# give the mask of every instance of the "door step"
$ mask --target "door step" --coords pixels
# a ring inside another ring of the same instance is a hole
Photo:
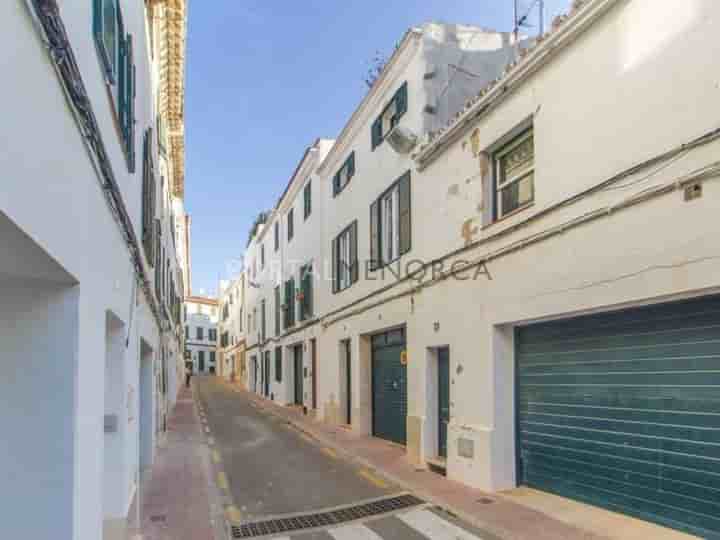
[[[426,459],[426,463],[431,471],[441,475],[446,476],[446,472],[447,464],[446,459],[441,457],[436,457],[432,458]]]

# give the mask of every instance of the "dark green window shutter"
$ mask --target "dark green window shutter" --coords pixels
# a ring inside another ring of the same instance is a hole
[[[127,36],[127,65],[129,68],[129,86],[128,129],[127,145],[128,163],[129,172],[135,173],[135,109],[136,87],[136,67],[134,63],[133,43],[131,34]]]
[[[128,118],[129,114],[128,109],[129,105],[128,96],[128,70],[126,66],[127,62],[127,40],[120,40],[118,70],[118,83],[117,87],[118,101],[117,105],[123,141],[127,138],[128,128]]]
[[[294,278],[290,278],[289,283],[290,301],[288,305],[289,318],[290,322],[290,326],[294,326],[295,322],[296,308],[296,297],[295,282]]]
[[[338,236],[332,240],[332,292],[337,294],[339,287],[339,271],[338,273],[339,266]]]
[[[355,283],[358,279],[358,268],[357,245],[357,220],[351,225],[350,232],[350,283]]]
[[[382,133],[382,119],[380,115],[372,124],[371,133],[371,147],[373,150],[382,143],[383,134]]]
[[[266,336],[266,304],[265,300],[261,300],[261,340],[265,342]]]
[[[405,82],[399,89],[396,94],[394,98],[396,102],[396,112],[395,117],[397,121],[407,110],[408,103],[407,82]]]
[[[333,185],[333,197],[334,197],[338,194],[340,190],[339,187],[340,175],[340,171],[338,171],[334,176],[332,181]]]
[[[354,177],[355,169],[355,152],[353,151],[350,155],[348,159],[348,182],[353,175]]]
[[[281,347],[275,347],[275,378],[276,382],[282,382],[282,351]]]
[[[370,209],[370,254],[369,269],[372,270],[379,268],[380,264],[380,249],[379,242],[380,244],[379,217],[379,201],[377,200],[371,204]]]
[[[301,272],[301,286],[303,298],[301,305],[301,313],[303,314],[302,318],[306,319],[312,316],[313,303],[312,301],[313,285],[312,266],[309,264],[302,268],[304,269]]]
[[[399,245],[400,255],[407,253],[411,248],[411,202],[410,179],[410,173],[409,171],[400,179],[399,186],[399,225],[400,231]]]
[[[307,219],[310,215],[312,211],[312,202],[311,195],[312,197],[311,186],[311,181],[309,181],[305,187],[303,192],[304,198],[304,219]]]
[[[274,291],[275,317],[275,335],[279,337],[281,330],[281,316],[280,318],[281,310],[281,299],[280,286],[276,286]]]

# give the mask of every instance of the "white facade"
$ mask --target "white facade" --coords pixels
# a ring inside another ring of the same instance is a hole
[[[197,374],[213,374],[218,372],[217,351],[218,339],[218,307],[216,299],[192,296],[185,299],[184,307],[185,329],[185,362],[192,362],[192,373]]]
[[[327,191],[316,174],[317,168],[332,147],[333,141],[319,138],[306,151],[280,200],[271,213],[263,218],[249,244],[244,258],[246,265],[246,345],[247,387],[282,404],[297,404],[313,408],[313,353],[319,331],[315,305],[324,262],[324,245],[317,240],[324,237],[324,209],[327,202]],[[301,278],[312,267],[312,285],[307,297],[306,309],[301,308],[298,293],[302,292]],[[298,378],[302,378],[302,387],[296,384]]]
[[[155,445],[178,386],[182,351],[179,301],[184,287],[173,245],[172,206],[176,173],[167,169],[154,136],[144,152],[145,130],[157,124],[158,56],[148,42],[151,26],[143,2],[122,3],[123,30],[132,37],[135,69],[134,130],[126,147],[119,122],[118,81],[107,76],[93,34],[93,3],[48,5],[42,17],[31,2],[4,2],[0,8],[0,24],[7,39],[5,62],[14,77],[0,92],[6,108],[0,134],[3,149],[0,166],[6,179],[0,194],[0,235],[4,252],[0,259],[0,331],[5,370],[2,414],[3,435],[0,496],[4,502],[0,531],[1,538],[33,537],[84,540],[123,538],[127,515],[142,473],[153,463]],[[60,32],[52,35],[70,69],[59,73],[45,43],[52,18]],[[73,104],[62,85],[69,80],[86,94],[92,121]],[[143,222],[157,224],[150,235],[143,233]],[[134,169],[128,156],[128,147],[134,148]],[[143,191],[144,179],[156,189]],[[147,250],[142,239],[149,238]]]
[[[237,382],[244,386],[246,382],[247,372],[245,364],[244,300],[245,292],[245,274],[241,273],[239,277],[231,281],[221,282],[220,286],[219,313],[220,321],[218,325],[218,353],[219,363],[218,374],[231,382]]]
[[[531,324],[720,293],[718,262],[719,163],[717,57],[712,48],[720,9],[712,0],[697,0],[666,8],[651,0],[576,2],[570,15],[555,21],[552,32],[509,64],[493,65],[480,93],[439,121],[436,90],[428,88],[443,62],[429,62],[428,36],[437,33],[436,26],[409,32],[314,174],[320,181],[324,223],[294,256],[301,262],[320,255],[326,272],[315,281],[314,314],[318,323],[300,331],[283,327],[280,346],[317,339],[317,418],[333,424],[349,424],[357,434],[372,435],[378,415],[373,409],[373,337],[400,328],[406,337],[398,361],[407,367],[407,392],[403,428],[408,458],[420,465],[437,462],[439,451],[438,370],[440,350],[449,354],[449,413],[446,466],[448,478],[491,492],[517,487],[518,440],[516,410],[518,380],[516,331]],[[422,140],[409,155],[394,150],[387,140],[372,145],[371,130],[405,83],[407,112],[396,123]],[[333,240],[356,221],[358,273],[340,286],[332,286]],[[375,231],[370,222],[374,202],[386,206],[381,217],[399,210],[391,185],[409,173],[409,210],[398,220],[379,218],[385,231]],[[531,152],[521,157],[523,184],[514,195],[498,177],[513,170],[501,160],[529,139]],[[246,298],[251,311],[286,278],[258,279],[258,288]],[[354,151],[354,176],[333,198],[333,178]],[[282,386],[272,383],[269,397],[292,404],[286,350]],[[271,339],[248,341],[248,359],[275,346],[271,310],[267,320]],[[248,253],[253,261],[262,242],[272,241],[273,216],[252,241]],[[392,261],[381,271],[366,265],[380,256]],[[389,252],[373,250],[371,240],[382,237]],[[392,236],[381,236],[396,225],[402,231],[392,248]],[[409,220],[409,235],[403,238],[403,218]],[[261,383],[249,387],[264,395]],[[301,404],[311,408],[306,391]],[[303,225],[295,212],[296,232]],[[278,207],[293,199],[285,194]]]

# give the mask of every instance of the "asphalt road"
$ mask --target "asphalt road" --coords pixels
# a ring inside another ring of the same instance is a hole
[[[288,424],[259,411],[240,393],[235,392],[226,384],[214,377],[198,377],[197,382],[199,398],[205,410],[216,447],[220,452],[235,505],[243,514],[244,519],[254,519],[275,515],[321,509],[389,495],[402,490],[386,484],[380,485],[383,480],[365,477],[363,470],[333,455],[331,450],[316,446]]]
[[[303,514],[395,495],[404,492],[401,488],[341,458],[330,449],[323,447],[285,422],[256,408],[244,393],[236,391],[217,377],[195,377],[197,396],[206,415],[215,449],[219,452],[235,507],[240,511],[240,523],[266,520],[292,514]],[[265,536],[261,538],[305,540],[498,540],[489,535],[477,530],[438,510],[424,505],[404,511],[386,514],[310,532],[296,532],[291,535]]]

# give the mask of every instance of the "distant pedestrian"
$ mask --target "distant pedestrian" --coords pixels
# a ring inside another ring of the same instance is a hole
[[[188,366],[186,366],[185,371],[185,373],[186,387],[190,388],[190,382],[192,374],[192,369]]]

